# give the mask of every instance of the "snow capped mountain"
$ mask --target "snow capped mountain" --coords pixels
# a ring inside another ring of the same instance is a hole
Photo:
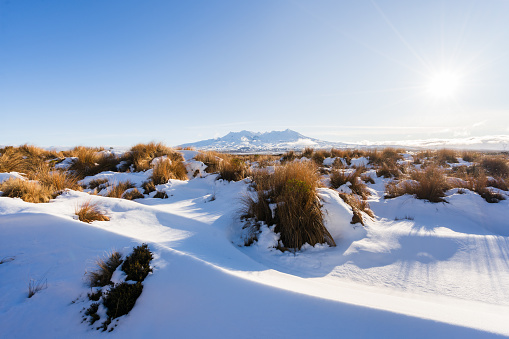
[[[305,136],[293,130],[287,129],[283,131],[274,131],[262,133],[243,130],[239,132],[231,132],[224,136],[219,138],[211,139],[180,145],[182,147],[192,147],[202,150],[214,150],[222,152],[282,152],[292,150],[301,150],[307,147],[318,149],[343,148],[369,148],[402,147],[409,149],[440,149],[444,148],[457,149],[463,149],[483,151],[509,151],[509,135],[443,139],[433,139],[374,142],[366,141],[355,144],[351,143],[333,142],[325,141]]]
[[[344,143],[338,143],[323,141],[318,139],[307,137],[293,130],[287,129],[283,131],[274,131],[262,133],[243,130],[239,132],[231,132],[221,138],[211,139],[180,145],[182,147],[194,147],[198,149],[207,150],[242,152],[272,152],[294,150],[300,150],[306,147],[320,148],[343,147],[349,146]]]

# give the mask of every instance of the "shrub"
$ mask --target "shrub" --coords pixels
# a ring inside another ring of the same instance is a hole
[[[75,211],[75,215],[77,215],[79,220],[88,223],[95,221],[109,221],[110,219],[100,211],[97,203],[93,203],[89,200],[89,201],[85,202],[79,206],[77,206]]]
[[[139,282],[132,284],[124,282],[123,283],[117,284],[111,289],[107,292],[104,298],[103,303],[107,310],[107,315],[110,319],[114,319],[123,315],[127,314],[131,311],[135,304],[137,299],[141,294],[143,289],[143,285]]]
[[[168,183],[167,182],[171,179],[187,180],[187,172],[185,167],[182,161],[172,161],[168,159],[162,159],[154,166],[152,174],[151,179],[155,185]]]
[[[117,268],[122,262],[122,256],[118,251],[114,251],[105,258],[100,258],[96,260],[96,264],[97,268],[95,271],[88,272],[88,281],[90,287],[102,287],[111,284],[111,279],[113,274]]]
[[[150,262],[153,258],[152,252],[149,249],[147,244],[143,244],[135,248],[134,247],[132,254],[127,257],[122,265],[122,270],[127,274],[126,280],[131,280],[140,282],[144,280],[146,277],[152,270],[150,267]]]
[[[39,203],[44,203],[49,202],[53,195],[53,191],[49,187],[41,185],[41,184],[35,181],[30,181],[17,178],[11,178],[0,184],[0,191],[3,191],[2,196],[14,198],[21,198],[24,202]]]
[[[108,193],[105,195],[108,197],[118,198],[122,198],[123,195],[126,190],[133,188],[135,188],[135,185],[128,180],[123,182],[119,182],[118,184],[114,184],[108,188]]]
[[[85,315],[90,317],[89,324],[90,322],[90,325],[94,324],[96,321],[100,319],[100,317],[97,313],[99,307],[99,303],[92,303],[90,307],[85,311]]]
[[[244,200],[243,218],[254,219],[254,227],[259,222],[265,222],[268,226],[276,224],[275,232],[280,233],[281,249],[299,250],[306,242],[313,246],[318,243],[325,243],[335,247],[335,242],[323,223],[323,217],[316,191],[319,182],[319,178],[315,165],[309,162],[301,163],[292,162],[276,168],[274,174],[264,171],[257,172],[253,177],[257,198],[247,197]],[[274,212],[270,206],[275,206]]]

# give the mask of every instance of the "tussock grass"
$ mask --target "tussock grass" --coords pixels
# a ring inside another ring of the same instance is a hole
[[[53,195],[56,196],[65,189],[69,189],[81,191],[82,187],[78,183],[78,178],[74,175],[68,172],[64,171],[54,170],[50,170],[49,166],[41,164],[30,173],[28,177],[33,180],[38,180],[40,184],[48,188],[53,191]]]
[[[446,178],[444,170],[436,166],[432,165],[423,170],[416,170],[411,173],[411,180],[407,180],[399,182],[394,181],[387,184],[385,190],[385,198],[392,198],[406,194],[414,195],[417,198],[427,200],[431,202],[444,202],[445,192],[451,188]]]
[[[36,279],[30,278],[28,284],[28,298],[30,298],[36,294],[37,293],[46,288],[47,288],[47,280],[44,275],[41,279]]]
[[[163,191],[157,191],[155,195],[154,194],[154,198],[167,199],[168,197],[167,193]]]
[[[352,209],[353,214],[351,222],[353,224],[360,223],[365,227],[363,214],[364,213],[374,219],[374,214],[370,208],[369,203],[366,201],[353,194],[339,193],[339,195],[343,201],[347,203]]]
[[[151,180],[147,181],[142,183],[142,187],[144,191],[144,194],[148,194],[154,191],[156,191],[156,188],[154,182]]]
[[[401,177],[402,173],[397,165],[389,163],[384,162],[380,167],[376,169],[376,173],[377,177],[392,178],[397,178]]]
[[[481,162],[481,166],[486,172],[488,174],[495,177],[505,178],[509,178],[509,166],[506,159],[502,157],[485,157]]]
[[[25,144],[19,147],[8,146],[4,148],[0,149],[0,172],[18,172],[28,174],[38,167],[45,164],[45,161],[56,158],[61,157],[61,153],[53,151],[49,151],[30,145]]]
[[[108,183],[108,179],[104,178],[102,179],[98,178],[100,179],[95,179],[90,181],[88,185],[88,188],[91,189],[102,189],[107,187]]]
[[[90,223],[94,221],[110,221],[109,217],[102,213],[97,203],[93,203],[89,200],[76,207],[75,211],[75,215],[77,215],[79,220],[83,222]]]
[[[162,159],[154,166],[151,178],[152,182],[156,185],[161,184],[165,184],[171,179],[187,180],[187,172],[185,167],[182,161],[173,161],[169,159]]]
[[[316,194],[316,189],[319,184],[319,177],[316,166],[310,162],[298,163],[292,162],[276,168],[273,174],[266,171],[260,171],[252,175],[256,192],[256,198],[248,196],[244,199],[243,219],[254,220],[253,228],[258,222],[264,222],[268,225],[276,224],[275,232],[281,235],[280,239],[281,243],[280,250],[298,250],[306,243],[313,246],[318,243],[325,243],[335,247],[335,242],[323,223],[323,217],[319,200]]]
[[[46,186],[42,185],[36,181],[30,181],[17,178],[11,178],[0,184],[0,191],[3,191],[2,196],[14,198],[21,198],[23,201],[33,203],[45,203],[50,201],[53,197],[53,190]]]
[[[144,198],[144,195],[136,188],[126,191],[123,195],[123,198],[127,200],[131,200]]]
[[[94,271],[87,272],[88,284],[91,287],[102,287],[111,284],[111,279],[115,271],[122,262],[122,256],[119,252],[115,251],[109,254],[104,258],[98,258],[95,263],[97,267]],[[99,295],[100,298],[100,292]]]
[[[247,164],[239,157],[234,157],[232,155],[209,151],[208,152],[200,153],[194,159],[202,162],[208,167],[204,170],[208,173],[219,173],[218,179],[221,179],[229,181],[237,181],[246,178],[250,173]]]
[[[126,181],[117,183],[112,185],[108,187],[108,192],[106,196],[109,197],[118,198],[122,198],[125,191],[132,188],[136,188],[134,184],[128,180]]]
[[[77,146],[71,150],[63,153],[67,156],[77,158],[69,168],[78,178],[82,179],[87,176],[91,176],[106,171],[117,171],[117,166],[120,162],[119,158],[113,154],[103,152],[103,148],[94,148],[81,146]]]
[[[365,182],[361,179],[360,174],[365,168],[359,168],[352,172],[348,173],[343,170],[333,170],[330,175],[330,180],[332,188],[336,189],[345,184],[350,183],[349,187],[353,193],[360,196],[365,199],[370,195],[369,191]]]
[[[179,162],[183,161],[182,155],[178,152],[162,143],[156,143],[152,142],[147,144],[138,144],[132,147],[122,158],[126,162],[133,167],[134,171],[138,172],[141,171],[145,171],[151,168],[151,163],[153,159],[160,157],[165,156],[173,162],[174,161]]]
[[[456,151],[449,149],[441,149],[436,152],[436,161],[442,166],[447,164],[448,163],[458,163],[457,159],[458,155]]]
[[[400,153],[404,153],[405,151],[401,149],[397,149],[388,147],[390,148],[385,148],[381,151],[377,150],[371,150],[366,152],[366,156],[367,156],[371,164],[381,166],[385,164],[390,167],[396,166],[398,160],[404,159]]]

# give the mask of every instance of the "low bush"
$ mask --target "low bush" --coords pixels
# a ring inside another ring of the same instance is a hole
[[[97,269],[93,271],[87,273],[89,286],[92,287],[102,287],[111,284],[111,279],[113,274],[118,267],[122,262],[122,256],[118,251],[114,251],[105,258],[100,258],[96,260]]]
[[[77,215],[79,220],[88,223],[95,221],[107,221],[111,220],[99,209],[98,203],[93,203],[89,200],[80,205],[76,207],[75,211],[75,215]]]
[[[143,244],[135,248],[134,247],[132,254],[127,257],[126,258],[122,265],[122,270],[127,274],[126,280],[131,280],[140,282],[144,280],[146,277],[152,270],[150,266],[150,262],[153,258],[152,252],[149,249],[147,244]]]
[[[93,325],[96,321],[100,319],[100,317],[97,313],[99,307],[99,303],[92,303],[90,307],[85,311],[85,315],[90,317],[89,321],[90,325]]]

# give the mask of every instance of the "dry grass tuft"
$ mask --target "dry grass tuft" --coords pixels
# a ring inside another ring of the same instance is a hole
[[[151,180],[147,181],[142,183],[142,187],[144,191],[144,194],[148,194],[154,191],[156,191],[156,188],[154,182]]]
[[[173,162],[174,161],[178,162],[183,160],[182,155],[178,152],[162,143],[156,143],[152,142],[147,144],[138,144],[132,147],[130,151],[125,154],[122,158],[122,160],[126,161],[128,164],[133,166],[134,171],[138,172],[141,171],[145,171],[151,168],[151,163],[153,159],[160,157],[165,156]]]
[[[237,181],[246,178],[250,173],[247,164],[239,157],[234,157],[232,155],[209,151],[208,152],[200,153],[194,159],[202,162],[208,167],[204,170],[208,173],[219,173],[218,179],[221,179],[229,181]]]
[[[106,196],[109,197],[118,198],[122,198],[125,191],[132,188],[135,188],[135,185],[128,180],[127,181],[121,182],[114,184],[108,188],[108,192]]]
[[[458,163],[457,159],[458,155],[456,151],[448,149],[441,149],[436,152],[436,158],[437,162],[441,165],[445,165],[448,163]]]
[[[110,221],[109,217],[102,213],[99,208],[97,203],[93,203],[89,200],[80,205],[76,207],[75,211],[75,215],[77,215],[79,220],[88,223],[95,221]]]
[[[187,172],[185,167],[182,161],[174,161],[165,158],[157,162],[153,169],[151,179],[155,185],[168,183],[167,182],[171,179],[187,180]]]
[[[104,171],[117,171],[117,166],[120,162],[119,158],[113,154],[108,153],[104,153],[102,148],[94,148],[81,146],[77,146],[71,150],[63,153],[67,156],[77,158],[69,169],[80,179],[100,173]]]
[[[376,217],[370,208],[370,207],[368,202],[364,200],[353,194],[339,193],[339,195],[352,209],[353,214],[351,222],[353,224],[360,223],[364,226],[364,222],[363,213],[364,213],[372,218]]]
[[[416,170],[411,173],[411,180],[407,180],[399,182],[392,181],[386,185],[385,194],[385,198],[392,198],[406,194],[414,195],[417,198],[427,200],[431,202],[444,202],[445,192],[450,188],[451,188],[445,175],[444,170],[436,166],[432,165],[423,170]]]
[[[502,157],[486,157],[481,161],[481,165],[484,170],[490,175],[496,177],[505,178],[509,178],[509,167],[506,159]]]
[[[87,272],[89,287],[103,287],[107,285],[112,284],[111,279],[115,271],[122,262],[122,256],[119,252],[115,251],[103,258],[98,258],[96,262],[97,269],[95,271]]]
[[[14,198],[21,198],[23,201],[33,203],[45,203],[50,201],[53,197],[53,191],[48,187],[42,185],[36,181],[31,181],[15,178],[11,178],[0,184],[0,191],[3,191],[2,196]]]
[[[123,198],[129,200],[139,199],[144,198],[144,195],[136,188],[129,190],[123,194]]]
[[[306,243],[313,246],[318,243],[325,243],[335,247],[335,242],[323,223],[323,217],[319,200],[316,194],[316,189],[319,184],[319,177],[315,165],[309,162],[299,163],[292,162],[276,168],[274,174],[264,171],[259,171],[253,175],[257,198],[246,197],[244,201],[244,218],[254,220],[255,224],[263,221],[268,225],[276,224],[275,232],[280,233],[281,250],[298,250]]]
[[[108,185],[108,179],[104,178],[102,179],[95,179],[90,181],[88,185],[88,188],[91,189],[102,189],[107,187]]]
[[[69,189],[81,191],[82,187],[78,183],[78,178],[74,175],[68,172],[64,171],[54,170],[50,170],[49,166],[40,164],[34,171],[30,173],[29,178],[30,179],[39,181],[41,185],[48,187],[49,189],[53,191],[54,196],[58,195],[61,192],[66,189]]]

